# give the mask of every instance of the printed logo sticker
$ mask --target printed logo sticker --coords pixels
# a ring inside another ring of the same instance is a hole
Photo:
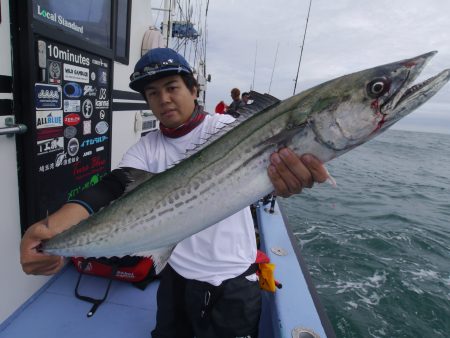
[[[74,138],[75,137],[77,133],[77,129],[73,126],[70,126],[64,129],[64,137],[68,139]]]
[[[95,103],[95,108],[100,109],[109,108],[109,100],[97,100],[96,98]]]
[[[73,114],[66,115],[64,118],[64,124],[70,126],[74,126],[80,123],[81,119],[81,117],[77,114],[71,113]]]
[[[64,100],[64,112],[80,112],[80,100]]]
[[[92,59],[92,64],[93,64],[106,68],[108,68],[108,63],[104,62],[102,59],[96,60],[98,59]]]
[[[85,85],[83,89],[83,96],[96,96],[97,94],[97,88],[92,86],[93,85]]]
[[[36,137],[37,141],[46,140],[56,138],[63,136],[63,127],[51,127],[53,128],[39,129],[37,131]]]
[[[63,114],[62,110],[58,110],[54,111],[36,111],[36,127],[37,129],[41,129],[57,127],[61,127],[63,124]]]
[[[64,63],[63,70],[64,68],[64,75],[63,79],[66,81],[72,81],[84,83],[89,83],[89,69],[87,68]]]
[[[96,133],[101,135],[106,133],[108,131],[109,127],[108,123],[105,121],[100,121],[95,127],[95,129]]]
[[[65,152],[61,152],[56,155],[55,164],[56,167],[60,167],[63,163],[63,162],[66,158],[66,154]]]
[[[54,84],[60,84],[61,82],[61,63],[56,61],[49,61],[48,64],[48,82]]]
[[[77,83],[73,82],[69,82],[65,84],[63,90],[65,96],[71,98],[77,98],[81,97],[82,93],[82,89],[80,85]]]
[[[83,102],[82,107],[82,113],[85,118],[88,119],[91,117],[94,109],[92,102],[90,99],[87,99]]]
[[[69,140],[67,147],[67,151],[70,156],[74,156],[77,154],[80,147],[79,148],[79,143],[78,139],[74,138],[73,138]]]
[[[100,119],[103,119],[101,120],[105,119],[106,114],[105,111],[106,110],[100,110],[99,115]]]
[[[83,121],[83,135],[88,135],[92,133],[91,120],[85,120],[87,121]]]
[[[109,139],[108,138],[107,136],[99,136],[101,137],[97,137],[89,139],[83,141],[81,145],[81,148],[89,146],[98,144],[103,142]]]
[[[99,97],[97,97],[101,100],[105,100],[107,97],[107,89],[105,88],[100,88]]]
[[[61,135],[61,137],[57,137],[55,138],[38,141],[37,140],[38,152],[37,156],[51,153],[57,151],[63,151],[64,147],[64,139]]]
[[[102,85],[106,85],[108,81],[107,74],[107,70],[102,68],[99,68],[97,71],[97,78],[98,84]]]
[[[50,110],[61,109],[62,103],[62,93],[61,86],[57,85],[44,84],[36,83],[35,86],[35,102],[37,110]]]

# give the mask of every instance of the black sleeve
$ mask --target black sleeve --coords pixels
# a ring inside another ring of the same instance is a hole
[[[109,173],[97,184],[83,191],[66,202],[72,203],[76,203],[82,206],[91,214],[96,212],[113,201],[121,196],[124,192],[127,186],[131,181],[129,170],[131,168],[118,168]]]

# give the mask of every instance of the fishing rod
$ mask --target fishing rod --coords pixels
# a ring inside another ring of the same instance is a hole
[[[250,88],[252,91],[254,87],[255,78],[256,68],[257,53],[258,45],[256,40],[255,55],[254,64],[253,75],[252,84]]]
[[[270,95],[271,86],[274,73],[274,71],[275,67],[278,54],[279,46],[279,42],[278,42],[276,51],[275,56],[274,63],[273,67],[270,81],[269,86],[268,92]]]
[[[295,95],[298,78],[299,74],[300,66],[302,58],[303,51],[305,42],[306,35],[309,19],[312,1],[313,0],[310,0],[309,5],[307,17],[306,22],[301,49],[300,55],[297,72],[294,86],[293,95]]]

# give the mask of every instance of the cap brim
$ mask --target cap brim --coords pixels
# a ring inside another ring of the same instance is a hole
[[[188,70],[181,68],[178,67],[174,68],[159,69],[153,73],[148,73],[134,80],[129,83],[129,87],[134,90],[143,93],[145,86],[152,82],[168,76],[174,75],[189,74],[193,74]]]

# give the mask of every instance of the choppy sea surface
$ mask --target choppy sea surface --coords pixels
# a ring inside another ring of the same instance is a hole
[[[308,266],[321,301],[338,337],[450,337],[450,135],[390,130],[379,137],[327,164],[328,169],[337,182],[337,188],[322,184],[289,199],[279,199],[298,240],[302,254]]]

